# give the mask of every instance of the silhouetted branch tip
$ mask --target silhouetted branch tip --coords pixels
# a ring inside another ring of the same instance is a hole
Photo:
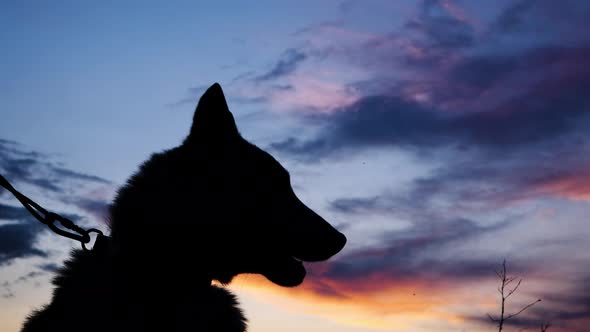
[[[504,319],[505,321],[518,315],[526,310],[531,307],[535,305],[536,303],[541,302],[541,299],[537,299],[537,300],[529,304],[524,307],[519,311],[513,314],[509,315]]]
[[[515,313],[507,315],[505,313],[507,299],[517,291],[521,285],[523,280],[522,278],[512,277],[507,276],[506,260],[503,261],[500,269],[494,270],[500,281],[500,285],[497,289],[500,295],[501,304],[500,305],[500,314],[497,319],[488,314],[487,315],[491,322],[498,324],[498,332],[502,332],[505,322],[519,315],[539,302],[541,302],[541,298],[528,304]],[[542,324],[542,331],[546,331],[550,324]],[[515,282],[516,280],[515,286],[510,289],[508,286]]]

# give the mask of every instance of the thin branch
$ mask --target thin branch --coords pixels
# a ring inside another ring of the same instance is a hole
[[[519,311],[504,318],[504,322],[505,321],[509,319],[518,315],[526,310],[531,307],[535,305],[536,303],[541,302],[541,299],[537,299],[537,300],[531,303],[524,307]]]
[[[512,318],[519,315],[539,302],[541,302],[541,298],[521,308],[518,312],[507,315],[506,312],[506,307],[507,299],[513,295],[518,290],[522,283],[523,279],[513,276],[508,276],[507,271],[506,260],[504,259],[500,268],[494,271],[500,280],[500,286],[498,286],[497,290],[500,295],[500,311],[499,315],[496,319],[489,314],[487,315],[491,322],[497,324],[498,332],[502,332],[507,321]],[[542,331],[545,332],[550,325],[543,323],[541,326]]]
[[[521,285],[522,279],[520,279],[517,284],[513,289],[509,291],[505,298],[507,298],[511,296],[519,287]]]

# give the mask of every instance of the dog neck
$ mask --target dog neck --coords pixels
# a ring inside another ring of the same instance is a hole
[[[115,251],[108,252],[75,250],[65,265],[57,274],[53,281],[55,287],[52,302],[44,309],[33,314],[24,325],[22,332],[54,331],[73,332],[80,330],[80,326],[85,326],[84,330],[93,332],[108,331],[118,332],[129,331],[184,331],[188,330],[205,331],[245,332],[246,320],[238,306],[236,299],[228,290],[210,284],[212,280],[184,265],[181,271],[168,271],[169,275],[153,272],[159,270],[158,261],[145,258],[130,257],[123,253]]]
[[[152,250],[123,249],[115,245],[108,253],[99,253],[108,255],[113,263],[113,274],[122,276],[127,289],[149,290],[165,297],[169,294],[170,297],[187,296],[192,297],[209,289],[212,284],[212,278],[209,273],[201,266],[192,262],[184,261],[176,256],[169,256],[161,252]]]

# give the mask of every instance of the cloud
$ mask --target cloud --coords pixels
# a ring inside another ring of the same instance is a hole
[[[526,0],[509,1],[509,5],[505,7],[490,25],[490,31],[501,37],[514,38],[514,35],[522,35],[526,34],[529,37],[545,37],[540,40],[548,38],[554,39],[559,41],[587,39],[583,36],[583,32],[586,19],[590,11],[590,6],[587,1],[571,0],[565,0],[559,3],[549,0],[540,0],[536,1]]]
[[[590,175],[587,171],[590,160],[590,154],[577,149],[560,147],[547,149],[552,152],[532,150],[520,152],[516,158],[500,158],[496,155],[466,154],[453,154],[439,158],[449,158],[442,165],[423,175],[409,179],[403,187],[393,191],[386,191],[377,195],[362,197],[343,198],[332,201],[330,207],[333,211],[347,216],[352,219],[361,218],[367,215],[395,216],[402,220],[439,220],[440,216],[495,215],[517,210],[515,205],[545,198],[564,198],[574,202],[587,202],[590,198]],[[555,158],[561,158],[559,163],[555,163]]]
[[[38,236],[50,229],[36,219],[23,207],[17,207],[0,203],[0,266],[5,265],[18,258],[37,257],[47,258],[48,254],[45,248],[37,248],[37,242]],[[59,213],[63,216],[77,223],[83,218],[79,215],[68,213]]]
[[[449,1],[421,1],[416,15],[409,15],[406,22],[402,22],[401,26],[392,31],[380,34],[364,30],[351,29],[342,22],[327,22],[310,26],[297,32],[298,37],[305,37],[305,52],[311,58],[320,59],[322,64],[330,62],[345,62],[348,71],[360,68],[370,72],[374,79],[378,78],[387,79],[390,83],[408,78],[415,78],[415,69],[426,69],[433,70],[446,66],[452,58],[473,47],[478,41],[474,26],[475,19],[467,15],[463,9]],[[382,11],[399,11],[400,8],[383,8]]]
[[[399,85],[399,90],[387,93],[365,96],[350,105],[341,107],[336,112],[308,115],[306,120],[322,127],[314,138],[291,137],[271,144],[270,149],[307,162],[314,162],[335,157],[347,156],[358,151],[376,149],[401,148],[423,158],[445,149],[448,166],[435,182],[439,183],[457,180],[467,184],[464,174],[476,174],[497,187],[507,201],[530,194],[558,194],[574,199],[586,199],[588,190],[588,174],[582,170],[588,165],[590,117],[590,45],[580,45],[573,47],[540,47],[513,54],[467,56],[449,68],[445,80],[434,84],[442,89],[436,93],[425,92],[427,99],[415,99],[420,83],[408,82]],[[468,86],[473,96],[464,95],[461,86]],[[478,185],[470,185],[469,190],[473,191]],[[563,160],[558,164],[551,162],[557,159]]]
[[[375,87],[369,94],[401,95],[408,99],[417,99],[434,104],[436,108],[454,111],[481,111],[482,106],[490,106],[524,92],[540,78],[549,82],[560,77],[560,67],[576,76],[572,67],[587,68],[587,55],[574,59],[576,50],[582,50],[590,41],[583,32],[586,25],[583,13],[590,13],[590,6],[581,1],[565,1],[557,5],[551,1],[540,1],[530,8],[526,1],[512,2],[487,26],[479,26],[478,19],[470,16],[453,1],[421,1],[417,13],[395,30],[381,34],[376,34],[347,28],[343,22],[315,25],[302,30],[307,42],[305,52],[312,58],[323,59],[322,63],[341,62],[350,68],[366,70],[371,76],[362,80]],[[494,26],[496,21],[516,20],[506,18],[525,14],[534,18],[536,26],[532,27],[517,25],[511,34],[500,33]]]
[[[96,176],[82,173],[63,168],[59,167],[53,167],[52,172],[57,176],[65,178],[74,179],[92,182],[106,184],[112,184],[112,182],[103,178]]]
[[[406,204],[417,205],[411,201],[427,202],[431,200],[446,202],[447,210],[478,211],[491,211],[527,200],[548,197],[559,197],[577,201],[588,200],[588,194],[590,189],[588,185],[590,176],[586,170],[590,162],[587,148],[554,146],[545,145],[546,150],[540,149],[525,150],[503,159],[498,154],[481,156],[468,154],[460,156],[426,176],[413,180],[411,189],[406,195]],[[555,162],[556,158],[562,158],[560,163]]]
[[[470,112],[451,114],[423,106],[415,102],[405,100],[399,97],[381,96],[365,97],[342,111],[314,118],[325,124],[325,129],[319,137],[303,143],[294,138],[271,145],[274,149],[293,154],[309,154],[314,155],[329,154],[344,149],[354,149],[384,146],[398,146],[419,149],[437,148],[443,146],[471,146],[488,149],[498,148],[507,149],[515,149],[523,145],[532,145],[540,142],[558,138],[575,130],[578,123],[585,121],[590,111],[586,106],[590,101],[585,96],[582,85],[590,83],[590,79],[581,83],[579,87],[572,87],[561,94],[544,97],[541,93],[515,98],[495,109],[485,112]]]
[[[47,264],[42,264],[37,267],[43,271],[53,273],[58,271],[59,270],[59,266],[57,264],[53,263],[45,263]]]
[[[26,219],[30,217],[30,215],[28,211],[24,208],[16,207],[3,204],[0,203],[0,219],[3,220],[11,220]]]
[[[285,141],[272,144],[273,149],[292,154],[304,154],[317,155],[334,153],[342,149],[350,148],[354,149],[387,145],[418,145],[435,146],[440,144],[439,135],[444,135],[451,127],[451,119],[436,113],[415,103],[408,102],[396,97],[380,96],[364,97],[350,107],[338,112],[314,117],[315,120],[325,122],[325,128],[319,137],[306,142],[301,142],[294,138],[290,138]]]
[[[69,201],[68,199],[68,203],[73,205],[88,213],[96,218],[97,220],[105,222],[107,221],[110,215],[109,208],[110,210],[110,204],[106,200],[102,199],[83,197],[75,197]]]
[[[35,151],[27,150],[17,142],[5,140],[0,140],[0,171],[7,180],[14,184],[19,182],[32,185],[54,193],[64,193],[64,189],[69,181],[75,181],[98,184],[113,184],[110,181],[99,177],[78,172],[64,168],[53,162],[49,156]]]
[[[59,202],[62,210],[64,204],[69,207],[75,207],[93,216],[102,221],[106,220],[108,206],[107,195],[113,183],[100,177],[79,172],[63,167],[60,163],[53,161],[51,156],[27,149],[17,142],[0,139],[0,173],[17,188],[21,190],[40,189],[46,196],[46,200]],[[38,248],[36,243],[39,235],[49,228],[33,218],[25,208],[0,203],[0,265],[6,265],[15,259],[35,256],[47,258],[46,248]],[[86,218],[74,213],[59,213],[63,216],[78,223]],[[4,197],[10,196],[6,190],[0,189]],[[52,210],[51,206],[47,205],[48,210]],[[95,189],[86,192],[90,187]]]
[[[45,230],[44,226],[30,217],[27,209],[0,204],[0,220],[15,220],[20,222],[16,224],[12,223],[0,225],[0,266],[4,265],[16,258],[21,258],[34,256],[47,257],[46,253],[35,247],[36,240],[38,235]]]
[[[454,243],[461,243],[488,232],[496,231],[509,224],[505,222],[499,223],[489,226],[481,226],[468,219],[455,219],[453,220],[439,220],[417,223],[403,231],[389,232],[384,237],[382,247],[361,249],[341,257],[322,272],[322,277],[335,281],[341,281],[347,283],[349,287],[374,287],[363,283],[363,279],[367,276],[381,275],[384,281],[396,282],[400,280],[410,280],[417,278],[424,280],[431,280],[487,278],[496,263],[488,260],[483,260],[459,258],[455,260],[440,259],[436,257],[436,253],[443,248]]]
[[[270,106],[275,110],[293,110],[304,113],[317,113],[322,112],[327,113],[345,105],[349,105],[358,99],[358,95],[354,89],[345,85],[333,83],[329,80],[315,79],[309,76],[303,75],[292,75],[285,81],[289,83],[288,88],[273,86],[271,90],[267,92],[268,96],[267,100]]]
[[[542,297],[547,305],[542,307],[536,308],[530,314],[537,319],[551,320],[557,327],[564,328],[570,331],[585,331],[590,321],[590,298],[588,286],[589,278],[583,278],[572,282],[566,290],[559,292],[556,290],[546,290]]]
[[[13,288],[16,285],[29,282],[29,281],[40,277],[46,275],[47,271],[41,270],[42,271],[36,270],[24,274],[19,276],[12,280],[5,280],[0,286],[3,289],[1,295],[4,299],[15,298],[16,294]]]
[[[554,193],[573,200],[590,201],[590,165],[586,164],[578,169],[564,169],[560,171],[547,174],[544,176],[532,180],[530,184],[538,193]]]
[[[471,47],[474,43],[474,32],[472,27],[465,18],[458,14],[458,7],[451,7],[448,3],[445,7],[445,2],[439,1],[423,1],[422,4],[421,12],[418,18],[409,20],[405,26],[408,31],[414,31],[418,32],[425,38],[426,46],[431,49],[449,49]]]
[[[505,8],[504,9],[491,25],[491,28],[506,33],[513,31],[519,31],[517,30],[523,26],[526,15],[530,12],[530,10],[536,2],[533,0],[518,0],[520,1],[515,1]]]
[[[281,57],[271,70],[265,73],[254,78],[253,80],[259,82],[272,80],[283,77],[294,72],[299,64],[304,61],[307,57],[307,55],[299,50],[292,48],[285,50]]]
[[[496,257],[480,256],[474,251],[467,255],[449,254],[461,248],[465,244],[504,230],[516,223],[511,219],[482,223],[464,217],[463,211],[457,211],[457,216],[441,211],[439,204],[435,204],[425,195],[403,191],[399,193],[386,193],[376,196],[338,199],[331,202],[330,208],[334,211],[356,220],[375,213],[391,218],[410,221],[411,225],[399,230],[382,233],[379,243],[357,248],[351,252],[340,256],[323,267],[320,274],[320,278],[342,283],[341,287],[358,287],[368,292],[377,292],[384,283],[411,283],[413,279],[423,282],[448,283],[472,282],[489,278],[498,262]],[[373,287],[363,280],[369,275],[382,281]],[[529,271],[534,268],[521,263],[519,272]]]
[[[369,211],[372,212],[390,212],[391,206],[382,203],[381,197],[377,196],[361,198],[343,198],[335,200],[331,202],[331,209],[341,213],[350,214],[357,214]]]

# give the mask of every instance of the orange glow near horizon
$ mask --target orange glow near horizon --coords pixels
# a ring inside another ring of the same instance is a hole
[[[576,201],[590,201],[590,171],[585,171],[580,174],[568,175],[561,176],[542,183],[539,187],[540,192],[547,192]]]
[[[261,276],[255,275],[238,276],[232,283],[232,287],[257,297],[262,297],[271,303],[285,306],[292,310],[315,315],[342,324],[360,327],[379,329],[389,329],[393,328],[406,330],[412,326],[416,326],[416,322],[438,322],[445,321],[451,325],[463,323],[465,318],[447,310],[451,307],[459,307],[465,300],[465,296],[457,296],[456,290],[451,294],[452,287],[443,284],[434,285],[423,280],[407,281],[391,281],[387,282],[377,276],[369,276],[361,282],[368,287],[364,287],[353,282],[340,283],[336,281],[324,279],[308,279],[301,285],[295,288],[285,288],[274,285]],[[321,294],[316,288],[318,281],[337,291],[337,295]],[[471,303],[471,307],[481,306],[485,307],[486,303],[479,301],[475,303]]]

